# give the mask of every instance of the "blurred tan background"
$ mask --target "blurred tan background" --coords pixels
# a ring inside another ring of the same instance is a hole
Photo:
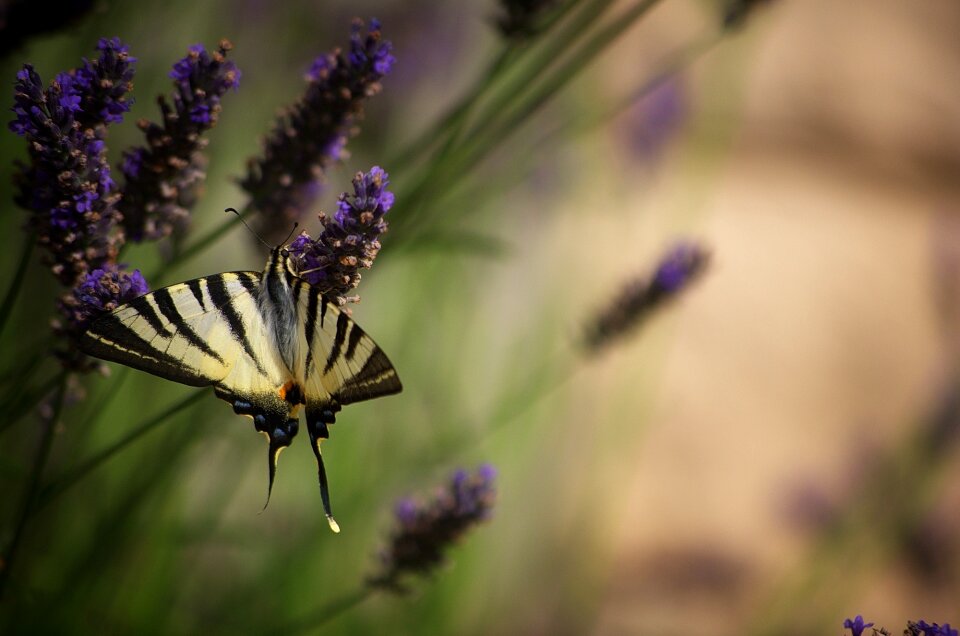
[[[597,494],[610,503],[610,576],[603,581],[605,600],[593,634],[738,634],[796,570],[807,567],[821,522],[845,507],[879,454],[904,440],[940,398],[956,355],[957,252],[960,242],[960,4],[948,0],[928,2],[806,0],[774,3],[744,34],[698,61],[689,80],[696,110],[677,146],[665,158],[651,192],[635,203],[637,214],[610,220],[595,231],[640,237],[642,254],[670,229],[702,237],[715,253],[710,273],[653,332],[668,333],[661,349],[647,340],[608,354],[584,380],[596,401],[630,394],[645,381],[644,363],[662,367],[651,412],[636,415],[645,422],[645,433],[625,455],[633,460],[615,470],[617,491]],[[947,483],[931,514],[945,535],[936,554],[949,576],[927,576],[901,554],[869,558],[842,580],[821,581],[835,590],[836,634],[844,617],[860,613],[897,634],[908,617],[960,621],[956,550],[960,489]],[[608,281],[637,261],[637,254],[625,249],[602,263]],[[657,16],[664,28],[680,32],[681,13],[663,5]],[[619,55],[624,64],[645,44],[639,35]],[[727,148],[727,155],[695,151],[713,143]],[[802,616],[805,602],[798,598],[792,609]],[[728,138],[723,125],[738,120]]]

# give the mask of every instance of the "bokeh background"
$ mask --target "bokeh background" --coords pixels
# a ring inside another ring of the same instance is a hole
[[[896,633],[908,619],[960,623],[960,508],[956,428],[960,423],[960,45],[960,5],[953,0],[784,0],[761,7],[741,29],[721,32],[722,2],[662,0],[484,163],[467,173],[427,220],[386,235],[378,262],[364,277],[354,316],[390,356],[405,383],[403,394],[345,408],[324,450],[341,535],[328,532],[316,490],[314,458],[303,439],[284,454],[270,507],[260,514],[266,487],[262,439],[211,395],[130,446],[46,507],[31,522],[1,611],[17,633],[280,633],[292,624],[308,633],[479,634],[840,634],[843,619],[859,613]],[[245,203],[236,183],[279,107],[296,99],[312,58],[346,42],[351,17],[378,17],[398,59],[341,164],[330,171],[317,209],[330,211],[355,172],[380,163],[400,185],[413,167],[381,163],[426,129],[473,84],[501,45],[494,1],[236,2],[100,3],[68,30],[31,39],[0,62],[8,87],[23,61],[32,62],[44,78],[76,65],[101,36],[120,35],[138,59],[133,112],[110,133],[111,151],[140,142],[135,119],[158,117],[153,96],[169,91],[168,67],[193,43],[230,38],[243,77],[210,137],[207,188],[192,218],[196,232],[222,223],[222,208]],[[300,624],[361,584],[389,530],[396,498],[432,489],[454,470],[488,462],[498,467],[495,515],[451,551],[449,563],[403,596],[380,593],[317,627]],[[124,435],[134,424],[195,390],[113,366],[111,378],[85,377],[57,432],[47,472],[51,479]],[[579,346],[585,323],[628,281],[646,272],[678,238],[700,241],[713,255],[704,277],[625,339],[592,356]],[[35,263],[25,296],[0,344],[5,392],[45,331],[57,291],[50,275]],[[240,228],[151,287],[220,271],[261,268],[266,253]],[[1,433],[4,539],[38,438],[33,415]],[[15,267],[24,213],[11,205],[12,160],[25,155],[21,139],[3,130],[0,170],[4,271]],[[644,98],[610,117],[608,111],[679,55],[702,50]],[[149,244],[124,256],[132,265],[153,271],[163,255]]]

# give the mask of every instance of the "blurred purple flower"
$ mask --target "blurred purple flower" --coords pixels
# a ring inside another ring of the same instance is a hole
[[[269,238],[281,237],[311,204],[311,189],[307,186],[321,179],[328,165],[342,158],[347,140],[357,132],[357,125],[362,117],[364,100],[379,92],[381,79],[389,72],[394,62],[391,43],[382,39],[379,22],[373,19],[364,35],[362,22],[358,20],[352,24],[350,46],[346,53],[338,49],[315,60],[307,76],[308,85],[305,94],[282,114],[265,142],[262,156],[248,161],[248,171],[241,184],[251,197],[252,203],[260,212],[257,224],[259,232]]]
[[[915,622],[908,622],[908,626],[904,633],[913,636],[958,636],[958,630],[951,628],[950,624],[946,623],[940,626],[936,623],[930,624],[923,620]]]
[[[46,89],[32,65],[25,65],[17,74],[13,112],[16,116],[8,128],[28,141],[29,163],[17,163],[15,202],[31,212],[27,225],[48,253],[46,260],[62,284],[71,286],[88,271],[114,259],[122,237],[111,231],[119,216],[114,206],[118,198],[105,153],[106,124],[118,121],[130,106],[124,94],[130,90],[134,60],[117,38],[101,40],[98,46],[101,56],[94,62],[84,61],[84,66],[68,73],[61,73]]]
[[[344,193],[340,195],[337,211],[332,219],[320,214],[323,229],[315,241],[304,232],[290,244],[289,249],[298,275],[312,285],[320,288],[323,293],[340,299],[341,304],[349,300],[343,296],[360,283],[360,268],[370,268],[381,247],[379,237],[388,229],[384,214],[393,206],[394,194],[387,189],[389,182],[388,174],[375,165],[368,173],[357,173],[353,180],[354,194]]]
[[[708,253],[700,246],[691,242],[681,242],[674,246],[661,261],[651,276],[633,280],[626,285],[617,298],[587,325],[585,343],[588,349],[595,351],[606,345],[636,325],[652,311],[678,294],[703,273],[709,259]]]
[[[687,100],[682,82],[678,77],[672,77],[638,102],[626,116],[626,134],[624,138],[640,160],[647,164],[653,165],[661,156],[665,147],[679,130],[687,115]]]
[[[851,630],[851,636],[861,636],[863,632],[866,628],[872,627],[875,623],[865,623],[861,615],[857,615],[854,619],[846,619],[843,624],[843,628]]]
[[[408,574],[426,575],[443,563],[445,550],[473,527],[490,517],[495,499],[494,483],[496,472],[491,465],[483,465],[473,475],[459,469],[447,484],[438,491],[432,500],[424,502],[409,498],[401,499],[395,507],[396,524],[388,544],[380,553],[380,570],[366,581],[369,586],[403,592],[401,579]]]
[[[238,87],[241,72],[226,56],[232,45],[224,39],[216,51],[208,52],[201,44],[191,45],[187,55],[175,64],[169,76],[175,81],[172,105],[162,96],[159,100],[163,125],[141,120],[138,124],[146,136],[147,146],[125,150],[120,166],[125,178],[121,208],[126,232],[131,240],[157,239],[185,229],[190,209],[194,203],[205,178],[205,159],[202,153],[208,142],[201,135],[216,125],[221,109],[220,100],[227,91]]]

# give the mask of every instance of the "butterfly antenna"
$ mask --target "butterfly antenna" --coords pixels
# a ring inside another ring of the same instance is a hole
[[[291,230],[291,231],[281,245],[285,245],[289,244],[290,239],[294,234],[299,226],[299,223],[295,221]]]
[[[238,212],[235,208],[229,207],[224,210],[227,213],[231,213],[235,214],[242,224],[263,244],[269,249],[272,250],[273,248],[256,232],[247,224],[240,212]]]

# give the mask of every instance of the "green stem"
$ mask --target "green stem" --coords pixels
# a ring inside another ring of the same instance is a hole
[[[27,236],[25,244],[13,278],[0,306],[0,333],[2,333],[10,316],[17,297],[24,281],[26,273],[34,247],[35,243],[32,236]]]
[[[402,149],[387,157],[383,165],[390,169],[394,166],[407,166],[415,162],[418,157],[432,148],[442,139],[446,137],[452,138],[451,130],[455,130],[470,110],[507,66],[516,49],[509,42],[502,50],[466,95],[443,115],[440,122],[424,131],[421,135],[405,145]]]
[[[35,509],[36,500],[43,472],[46,466],[52,446],[56,428],[64,403],[68,378],[65,374],[61,379],[57,393],[54,399],[54,409],[51,417],[45,420],[40,440],[29,477],[23,491],[20,513],[11,540],[3,554],[3,561],[0,565],[0,600],[2,600],[23,536],[28,521]]]
[[[439,122],[429,128],[399,151],[387,157],[383,164],[389,168],[412,165],[421,156],[439,143],[442,139],[446,139],[448,144],[455,143],[462,126],[465,122],[469,113],[483,97],[493,89],[495,85],[521,57],[530,44],[526,39],[505,41],[500,51],[468,92],[442,116]],[[568,0],[550,14],[536,32],[536,40],[542,40],[581,0]],[[570,32],[563,35],[569,38]]]
[[[663,64],[659,65],[655,74],[650,77],[631,92],[609,106],[588,117],[574,119],[564,124],[559,125],[543,135],[539,143],[547,143],[551,138],[555,138],[561,134],[578,135],[589,131],[619,115],[636,103],[650,94],[664,83],[711,50],[722,41],[724,32],[705,36],[670,56]],[[539,147],[538,143],[534,143],[532,147]]]
[[[19,400],[13,401],[13,405],[6,408],[3,421],[0,421],[0,434],[11,427],[47,396],[48,393],[64,380],[68,372],[62,370],[53,377],[36,389],[29,392],[25,392]]]
[[[162,280],[165,275],[175,267],[193,258],[225,236],[231,230],[241,223],[253,210],[253,205],[248,203],[237,215],[231,214],[229,218],[210,230],[174,256],[170,261],[164,264],[156,270],[148,277],[148,281]]]
[[[45,487],[41,493],[37,509],[42,508],[76,484],[86,476],[119,452],[158,426],[170,417],[183,410],[206,397],[206,392],[196,391],[186,398],[179,401],[158,414],[149,418],[131,430],[128,434],[72,469],[68,470]]]
[[[303,617],[273,630],[267,631],[273,636],[289,636],[306,632],[320,627],[360,604],[374,594],[374,589],[364,585],[331,601],[318,607]]]
[[[547,103],[552,97],[583,71],[602,51],[631,27],[633,23],[657,4],[661,0],[640,0],[622,16],[618,17],[588,40],[576,51],[568,56],[567,61],[544,79],[520,105],[514,109],[497,124],[494,120],[482,122],[484,126],[492,126],[494,132],[480,136],[471,133],[470,137],[481,139],[472,149],[465,150],[463,154],[465,159],[461,165],[452,168],[454,173],[469,170],[487,156],[500,140],[508,138],[528,119]]]
[[[491,104],[485,109],[483,117],[473,124],[469,138],[483,132],[521,95],[558,59],[562,57],[587,35],[592,27],[602,16],[614,0],[592,0],[582,6],[579,11],[559,28],[557,33],[545,39],[541,45],[530,50],[526,55],[521,72],[505,81],[497,91]]]
[[[612,0],[593,0],[568,22],[561,31],[536,52],[531,54],[532,60],[526,63],[522,72],[505,81],[502,89],[465,136],[466,143],[451,156],[432,162],[409,193],[403,195],[404,214],[397,216],[395,224],[406,230],[422,211],[423,201],[436,201],[450,186],[462,182],[456,176],[464,174],[507,138],[525,121],[586,67],[601,52],[660,0],[642,0],[584,42],[572,53],[567,53],[575,43],[585,37],[588,30],[610,4]],[[566,53],[567,62],[544,75],[544,69]],[[503,112],[512,113],[511,117],[503,119]],[[519,99],[521,105],[510,108]],[[544,77],[537,82],[538,75]],[[392,242],[398,243],[396,236]]]

